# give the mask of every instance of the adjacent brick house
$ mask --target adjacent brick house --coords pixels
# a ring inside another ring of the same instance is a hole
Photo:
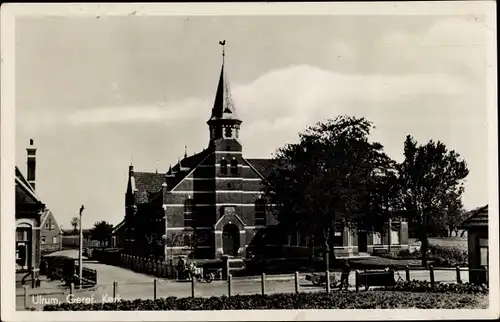
[[[151,254],[167,258],[180,254],[193,253],[196,258],[219,258],[223,255],[240,257],[245,256],[247,248],[257,234],[262,241],[264,235],[280,236],[271,245],[267,242],[266,246],[305,246],[305,238],[301,242],[298,234],[286,235],[272,233],[277,224],[273,215],[268,212],[262,192],[272,161],[268,159],[251,159],[243,157],[243,148],[239,136],[239,132],[242,120],[238,117],[226,76],[223,62],[214,103],[208,123],[210,138],[208,147],[199,153],[191,156],[186,155],[165,173],[137,172],[131,164],[128,173],[128,181],[125,199],[125,220],[116,227],[114,232],[115,244],[122,243],[127,252],[139,255]],[[354,254],[360,247],[365,251],[373,251],[374,243],[372,235],[363,232],[359,235],[346,229],[346,234],[341,233],[339,246],[347,254]],[[356,244],[358,239],[362,240],[361,245]]]
[[[50,210],[46,209],[42,214],[41,219],[40,231],[41,241],[41,251],[42,255],[53,252],[58,251],[62,249],[62,231],[56,221],[54,216]]]
[[[16,285],[20,285],[21,280],[25,277],[25,282],[32,278],[37,279],[40,273],[41,248],[40,243],[40,226],[43,212],[46,210],[45,205],[35,193],[36,150],[33,140],[30,140],[30,144],[27,150],[27,177],[24,176],[17,166],[15,169],[15,203],[16,235]]]
[[[17,167],[15,169],[16,174],[15,181],[15,205],[16,211],[15,215],[16,221],[16,282],[18,282],[29,273],[33,273],[33,277],[36,278],[39,276],[40,261],[41,257],[40,246],[40,230],[41,214],[45,206],[36,195],[34,191]]]

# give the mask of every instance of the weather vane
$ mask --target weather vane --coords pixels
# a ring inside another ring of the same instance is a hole
[[[219,41],[219,43],[222,47],[222,53],[223,61],[224,63],[225,49],[226,40],[221,40],[223,41]]]

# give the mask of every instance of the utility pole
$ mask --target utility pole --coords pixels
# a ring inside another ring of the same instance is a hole
[[[392,220],[391,215],[389,211],[389,205],[388,201],[389,197],[387,194],[385,202],[386,213],[388,217],[388,228],[389,226],[388,233],[388,250],[389,254],[391,252],[392,236]]]
[[[83,267],[82,263],[83,247],[83,240],[82,221],[82,215],[84,208],[83,204],[80,209],[79,216],[80,220],[79,222],[80,226],[79,233],[79,289],[83,288],[82,287],[82,275]]]

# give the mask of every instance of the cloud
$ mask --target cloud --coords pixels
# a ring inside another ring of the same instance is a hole
[[[158,104],[130,106],[107,106],[77,111],[77,112],[66,116],[62,121],[67,122],[72,126],[85,125],[115,123],[148,123],[171,122],[175,122],[196,117],[207,103],[200,99],[187,99],[173,103],[166,103],[158,102]]]
[[[460,96],[469,89],[469,85],[462,79],[444,74],[396,75],[347,75],[330,71],[307,65],[294,65],[286,68],[273,70],[246,84],[236,84],[233,88],[233,94],[236,106],[244,122],[251,125],[247,130],[251,132],[267,123],[271,128],[278,131],[292,127],[295,131],[309,122],[314,122],[321,117],[352,112],[350,108],[354,102],[364,102],[367,106],[384,102],[402,101],[406,98],[430,95]],[[205,98],[190,98],[175,102],[158,102],[140,105],[112,106],[105,106],[81,110],[67,114],[49,113],[44,116],[36,116],[37,125],[61,123],[71,126],[83,126],[103,124],[126,124],[169,123],[207,118],[212,107],[213,98]]]
[[[473,76],[479,79],[484,76],[484,69],[486,65],[486,55],[488,46],[493,46],[492,29],[484,23],[482,17],[467,16],[439,20],[423,33],[413,33],[407,30],[398,30],[387,33],[375,41],[377,45],[374,49],[377,61],[384,61],[388,69],[404,71],[410,70],[417,71],[422,70],[451,73],[463,76]]]

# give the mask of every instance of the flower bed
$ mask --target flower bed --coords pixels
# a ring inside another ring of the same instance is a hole
[[[180,298],[170,297],[153,300],[147,300],[121,301],[113,303],[95,304],[74,304],[46,305],[43,311],[94,311],[103,310],[107,311],[152,310],[242,310],[265,309],[391,309],[396,308],[443,309],[477,308],[484,300],[484,296],[475,294],[447,294],[427,293],[370,291],[368,292],[342,292],[327,294],[323,292],[319,293],[282,294],[264,295],[238,295],[230,297],[192,298]]]

